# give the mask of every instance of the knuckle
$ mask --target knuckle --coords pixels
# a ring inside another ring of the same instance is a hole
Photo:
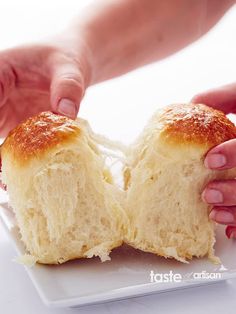
[[[62,80],[64,84],[67,84],[71,86],[73,85],[73,86],[78,88],[82,87],[82,81],[80,77],[78,76],[70,75],[68,75],[64,77],[63,76]]]
[[[63,87],[68,88],[73,88],[77,90],[82,90],[83,88],[83,82],[82,78],[78,75],[72,74],[65,74],[67,75],[62,75],[57,79],[58,83],[59,86],[63,88]]]

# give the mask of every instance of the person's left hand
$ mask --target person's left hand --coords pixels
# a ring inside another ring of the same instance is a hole
[[[218,223],[227,225],[226,230],[226,235],[230,238],[236,238],[236,179],[231,180],[220,180],[209,182],[203,192],[202,196],[203,200],[213,206],[209,216],[210,218]],[[197,95],[191,100],[195,103],[202,103],[225,112],[226,114],[231,113],[236,113],[236,84],[232,84]],[[210,150],[206,156],[204,163],[207,168],[211,169],[224,170],[236,167],[236,139],[232,139],[219,145]]]

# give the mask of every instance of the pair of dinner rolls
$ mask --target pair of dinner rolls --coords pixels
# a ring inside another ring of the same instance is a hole
[[[205,155],[210,148],[223,142],[236,137],[236,128],[222,112],[210,108],[204,105],[181,104],[167,107],[157,112],[152,118],[138,139],[125,153],[124,176],[125,190],[121,190],[114,182],[110,169],[106,165],[104,156],[87,122],[81,119],[73,120],[48,112],[44,112],[23,122],[10,133],[1,147],[2,169],[2,180],[7,186],[10,202],[15,214],[22,240],[28,253],[36,262],[48,264],[61,263],[75,258],[99,256],[102,261],[108,259],[111,250],[125,242],[138,249],[185,262],[195,256],[200,257],[207,255],[212,261],[217,261],[213,248],[215,240],[214,223],[207,218],[211,207],[201,200],[201,193],[204,187],[210,180],[235,177],[236,173],[235,169],[224,171],[212,171],[205,168],[203,162]]]

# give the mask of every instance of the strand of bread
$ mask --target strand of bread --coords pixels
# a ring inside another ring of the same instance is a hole
[[[1,148],[2,170],[2,181],[6,184],[9,197],[26,251],[37,262],[47,264],[62,263],[75,258],[99,256],[103,262],[108,259],[110,251],[125,242],[137,249],[185,262],[195,257],[208,256],[214,263],[219,261],[214,254],[215,225],[208,217],[211,207],[201,200],[201,193],[204,187],[210,180],[236,177],[236,169],[224,171],[212,171],[204,167],[203,160],[209,149],[223,142],[236,137],[236,128],[223,113],[203,105],[180,104],[167,107],[155,113],[137,140],[128,148],[94,134],[86,121],[79,118],[75,121],[49,112],[44,112],[23,122],[9,133]],[[124,190],[118,187],[106,162],[101,145],[122,151],[124,167]]]

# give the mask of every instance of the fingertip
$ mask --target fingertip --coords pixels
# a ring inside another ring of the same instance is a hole
[[[210,220],[212,220],[216,221],[216,210],[214,209],[212,209],[209,215]]]
[[[231,139],[220,144],[211,149],[206,155],[204,161],[204,163],[205,167],[214,170],[223,170],[230,169],[236,167],[236,157],[235,153],[236,149],[236,139]]]
[[[202,94],[198,94],[196,95],[191,99],[191,103],[192,103],[196,104],[203,103],[204,97],[203,98]]]
[[[67,98],[61,98],[58,102],[57,106],[56,107],[56,113],[66,116],[72,119],[75,119],[78,113],[78,107],[75,102]]]
[[[225,230],[225,233],[228,239],[236,239],[236,227],[232,226],[227,226]]]
[[[202,193],[202,200],[207,203],[210,204],[222,204],[224,200],[223,197],[223,195],[221,191],[213,187],[210,187],[208,184],[208,188],[207,186]]]
[[[63,74],[59,75],[55,75],[55,76],[51,84],[51,104],[53,111],[57,113],[68,117],[72,119],[76,118],[80,107],[80,103],[82,98],[84,94],[84,88],[80,78],[72,77],[72,74]]]
[[[211,152],[209,153],[208,153],[204,160],[204,164],[206,168],[211,169],[219,169],[225,166],[226,166],[227,162],[226,156],[222,154],[218,153]]]
[[[218,209],[213,208],[210,213],[209,216],[210,219],[213,220],[218,223],[227,225],[230,224],[234,224],[235,222],[234,216],[232,212],[227,208],[226,207],[222,207]]]

